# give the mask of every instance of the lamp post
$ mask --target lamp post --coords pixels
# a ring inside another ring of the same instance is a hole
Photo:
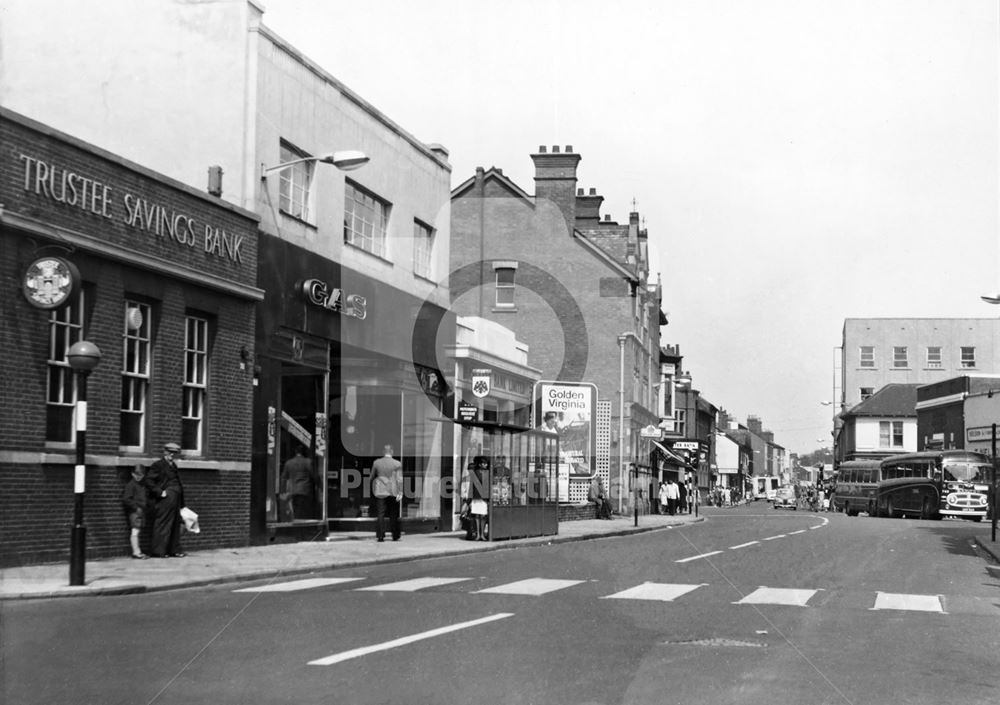
[[[76,447],[76,461],[74,477],[74,510],[71,534],[69,585],[84,585],[85,569],[86,529],[84,525],[84,502],[86,478],[86,467],[85,463],[87,420],[87,380],[91,371],[101,362],[101,352],[97,345],[88,341],[78,341],[71,346],[67,352],[67,360],[77,376],[76,427],[75,443]]]
[[[638,518],[639,514],[638,501],[638,476],[639,478],[638,465],[632,462],[633,501],[634,509],[634,526],[638,528]]]
[[[619,399],[619,436],[618,441],[619,459],[618,464],[619,468],[618,473],[618,508],[619,514],[623,513],[623,490],[624,481],[623,474],[625,453],[624,420],[625,393],[624,384],[625,350],[625,343],[629,333],[624,333],[618,336],[618,340],[620,352]]]
[[[992,434],[990,491],[988,495],[990,504],[989,508],[991,519],[991,541],[996,543],[997,522],[998,497],[997,498],[998,490],[996,477],[997,453],[996,443],[997,437],[997,424],[993,423],[991,427]],[[1000,305],[1000,293],[991,293],[981,296],[981,300],[992,305]]]
[[[262,162],[260,180],[265,181],[270,174],[296,164],[310,161],[315,162],[331,164],[343,171],[349,171],[359,168],[368,162],[370,158],[362,152],[357,150],[345,150],[313,156],[304,157],[279,164],[272,167],[266,167]]]

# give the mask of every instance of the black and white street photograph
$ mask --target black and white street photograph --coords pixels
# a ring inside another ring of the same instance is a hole
[[[1000,432],[1000,4],[994,0],[621,0],[518,0],[498,5],[444,0],[0,0],[0,622],[0,702],[16,705],[300,705],[992,705],[1000,701]]]

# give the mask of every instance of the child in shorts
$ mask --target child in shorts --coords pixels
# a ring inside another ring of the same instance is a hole
[[[126,484],[122,496],[122,501],[130,528],[131,557],[135,559],[145,559],[149,558],[141,550],[139,544],[140,532],[144,524],[148,497],[147,490],[143,482],[145,475],[145,468],[138,464],[133,470],[130,478]]]

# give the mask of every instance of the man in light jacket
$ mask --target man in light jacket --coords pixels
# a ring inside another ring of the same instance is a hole
[[[384,449],[384,455],[373,463],[372,492],[376,507],[376,537],[378,542],[384,541],[385,533],[385,519],[387,512],[393,541],[399,541],[401,533],[400,520],[402,493],[402,464],[393,457],[393,448],[392,444],[385,444]]]

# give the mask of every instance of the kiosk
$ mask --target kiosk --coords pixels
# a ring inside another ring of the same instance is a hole
[[[465,421],[461,424],[459,465],[462,469],[460,494],[463,504],[478,497],[486,501],[487,537],[489,541],[558,534],[559,439],[557,434],[539,430],[488,422]],[[479,458],[486,458],[489,463],[477,466]]]

